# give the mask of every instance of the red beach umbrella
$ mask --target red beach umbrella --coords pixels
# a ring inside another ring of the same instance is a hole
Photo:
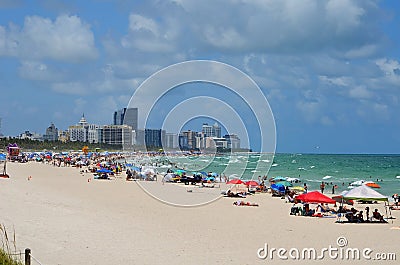
[[[238,179],[233,179],[229,181],[228,180],[227,184],[244,184],[244,182],[242,180]]]
[[[336,202],[336,201],[328,197],[317,191],[314,191],[306,193],[296,196],[296,199],[304,202],[313,203],[326,203],[335,204]]]

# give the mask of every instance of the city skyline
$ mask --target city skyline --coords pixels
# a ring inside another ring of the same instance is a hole
[[[178,132],[168,132],[159,128],[134,128],[128,124],[131,123],[137,127],[138,112],[138,108],[126,108],[119,109],[114,112],[112,124],[102,125],[93,124],[87,121],[84,112],[78,123],[71,125],[65,130],[58,129],[53,122],[45,129],[45,133],[43,134],[26,130],[16,136],[4,136],[7,137],[14,137],[22,139],[29,139],[43,141],[78,141],[84,143],[94,143],[121,144],[125,148],[132,148],[129,146],[138,146],[167,148],[167,150],[181,149],[183,150],[196,149],[200,150],[218,147],[222,148],[241,149],[240,138],[235,134],[225,134],[222,138],[222,132],[221,127],[216,121],[212,126],[203,121],[200,131],[189,127],[183,128]],[[124,119],[127,112],[129,116],[127,120]],[[250,147],[244,146],[245,149]]]

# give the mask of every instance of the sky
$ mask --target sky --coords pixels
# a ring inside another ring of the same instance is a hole
[[[101,0],[73,1],[44,0],[40,1],[0,0],[0,50],[1,132],[5,135],[16,136],[27,130],[43,134],[52,122],[62,131],[79,122],[83,112],[89,123],[112,124],[113,111],[127,106],[134,94],[150,76],[171,65],[193,60],[211,60],[233,66],[254,80],[265,96],[272,111],[276,127],[276,151],[299,153],[400,153],[400,1],[301,0],[261,0],[199,1],[193,0],[157,1]],[[173,100],[188,100],[192,97],[210,96],[218,99],[219,105],[234,105],[239,114],[241,108],[225,89],[210,89],[214,84],[198,84],[199,95],[192,86],[187,90],[177,87],[164,95],[164,108],[159,113],[172,111]],[[250,136],[259,129],[253,123],[243,123]],[[219,109],[206,102],[196,106],[202,116],[202,109]],[[219,111],[221,125],[229,119],[228,112]],[[146,89],[148,97],[158,90]],[[246,122],[248,113],[238,115]],[[185,111],[175,111],[176,118]],[[255,106],[250,106],[251,111],[259,112]],[[141,103],[150,104],[144,96]],[[160,114],[159,122],[166,117]]]

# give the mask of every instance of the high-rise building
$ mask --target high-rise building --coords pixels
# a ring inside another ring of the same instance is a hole
[[[165,138],[165,142],[163,142],[163,148],[166,149],[177,149],[179,146],[179,139],[178,134],[174,133],[166,133]]]
[[[98,143],[99,141],[98,130],[100,126],[93,124],[89,124],[86,120],[83,114],[78,124],[70,126],[69,125],[68,131],[70,139],[70,141],[76,141],[94,143]]]
[[[206,137],[215,137],[220,138],[221,136],[221,128],[218,124],[217,121],[215,124],[211,126],[206,123],[205,122],[202,126],[202,132],[205,136]]]
[[[185,131],[181,133],[187,138],[187,146],[189,149],[193,149],[197,148],[196,143],[196,134],[198,134],[194,131],[188,130],[189,131]]]
[[[165,140],[165,136],[166,134],[165,130],[157,129],[145,129],[145,144],[147,148],[162,148],[162,144]]]
[[[116,125],[126,125],[130,126],[134,129],[132,130],[137,130],[138,128],[138,108],[124,108],[114,112],[113,120],[113,124]]]
[[[187,136],[183,135],[185,134],[180,133],[178,137],[179,147],[181,150],[185,150],[189,149],[188,144],[188,140]]]
[[[131,148],[132,146],[132,131],[133,133],[132,127],[125,125],[105,125],[98,129],[98,136],[99,142],[109,144],[120,145],[124,148]]]
[[[221,128],[218,124],[217,122],[213,125],[214,137],[221,138]]]
[[[46,129],[46,133],[43,135],[43,139],[46,141],[57,141],[58,139],[58,130],[52,122],[51,125]]]

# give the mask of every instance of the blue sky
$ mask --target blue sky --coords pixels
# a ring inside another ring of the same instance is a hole
[[[62,131],[78,122],[83,112],[90,123],[111,124],[114,110],[127,106],[132,94],[147,77],[164,67],[187,60],[214,60],[229,64],[241,70],[255,80],[267,98],[276,118],[277,152],[359,153],[399,153],[400,147],[400,1],[352,1],[344,0],[330,1],[306,0],[302,1],[268,0],[197,1],[193,0],[159,1],[90,0],[86,1],[40,1],[0,0],[0,71],[2,134],[15,136],[26,130],[43,134],[52,121]]]

